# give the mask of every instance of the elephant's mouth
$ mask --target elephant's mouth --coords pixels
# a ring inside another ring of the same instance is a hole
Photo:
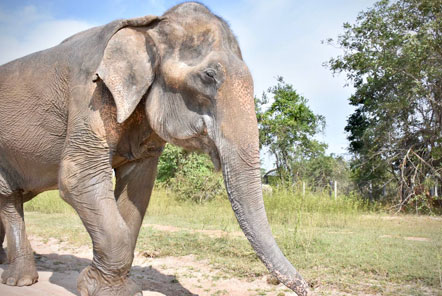
[[[199,141],[198,141],[200,145],[197,149],[206,153],[209,155],[214,166],[215,171],[220,171],[221,169],[221,160],[219,151],[214,142],[207,136],[204,137],[199,139]]]
[[[217,148],[215,147],[213,147],[211,151],[210,150],[209,155],[211,159],[213,164],[216,171],[220,171],[221,167],[221,162],[219,153]]]
[[[220,154],[217,147],[212,139],[207,136],[203,136],[205,137],[200,138],[200,142],[201,146],[200,146],[199,150],[201,150],[209,155],[214,166],[215,171],[220,171],[221,169],[221,161]]]
[[[207,136],[197,136],[183,140],[184,139],[172,139],[172,143],[183,148],[188,151],[198,151],[203,152],[209,155],[216,171],[221,171],[221,160],[219,152],[213,140]]]

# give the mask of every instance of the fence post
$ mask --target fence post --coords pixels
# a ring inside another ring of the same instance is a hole
[[[332,193],[333,187],[332,188],[333,184],[333,181],[329,181],[329,193],[330,199],[332,197]]]
[[[337,198],[337,181],[334,181],[334,197],[336,201]]]
[[[305,183],[303,180],[302,185],[302,194],[304,198],[305,195]]]
[[[369,199],[371,203],[373,201],[372,188],[372,183],[370,180],[369,185]]]
[[[438,197],[438,185],[437,180],[434,188],[435,190],[435,194],[434,192],[435,197]]]

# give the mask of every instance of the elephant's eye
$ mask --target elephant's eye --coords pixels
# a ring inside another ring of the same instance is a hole
[[[208,68],[210,69],[206,69],[205,72],[205,73],[207,77],[215,80],[216,72],[214,69]]]

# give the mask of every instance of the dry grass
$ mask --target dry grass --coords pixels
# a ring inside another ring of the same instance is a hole
[[[355,295],[441,295],[442,285],[442,219],[428,216],[388,216],[351,197],[340,197],[336,200],[318,195],[297,196],[289,192],[276,192],[273,197],[266,197],[265,202],[272,229],[281,248],[288,258],[301,272],[319,295],[327,295],[331,293]],[[137,245],[138,249],[157,256],[195,254],[201,259],[207,259],[216,267],[238,277],[254,278],[266,274],[264,266],[259,262],[247,241],[236,233],[240,231],[227,200],[221,198],[202,205],[176,201],[172,194],[158,189],[154,193]],[[67,205],[53,192],[37,198],[25,205],[28,231],[43,237],[54,237],[80,244],[89,243],[89,239],[81,223],[71,208]],[[200,230],[219,230],[221,235],[213,235]],[[173,226],[173,231],[154,225]]]

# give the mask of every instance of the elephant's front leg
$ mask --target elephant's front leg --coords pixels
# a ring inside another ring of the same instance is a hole
[[[133,260],[133,253],[134,243],[129,228],[119,212],[112,187],[112,171],[105,147],[97,148],[100,144],[93,145],[87,145],[90,150],[70,152],[66,153],[63,158],[59,178],[59,186],[62,197],[75,208],[92,239],[93,245],[93,260],[91,265],[82,271],[78,280],[77,285],[81,295],[108,296],[126,296],[141,295],[141,289],[127,277]]]
[[[158,157],[151,157],[141,161],[129,163],[122,166],[116,169],[116,184],[115,195],[120,213],[125,221],[130,230],[132,240],[131,245],[135,247],[136,242],[142,221],[146,211],[154,184],[157,172]]]

